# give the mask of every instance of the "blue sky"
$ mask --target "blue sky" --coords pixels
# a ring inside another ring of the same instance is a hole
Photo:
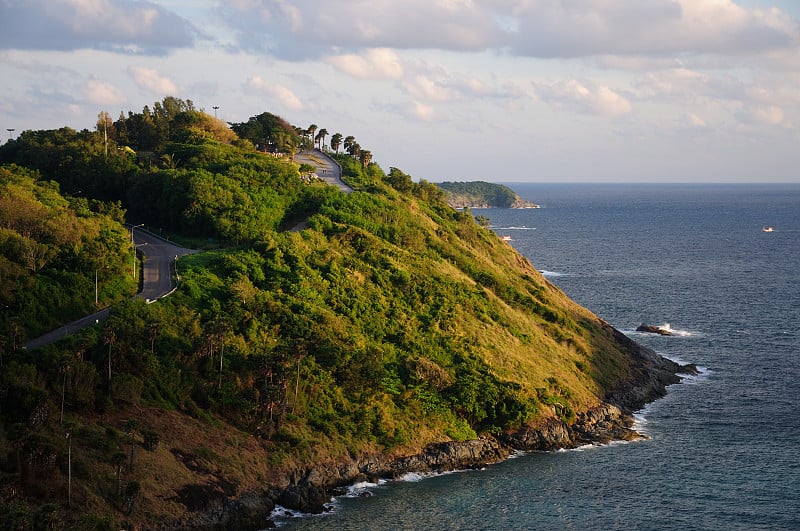
[[[118,116],[171,95],[183,98],[231,123],[268,110],[303,128],[311,124],[354,137],[384,169],[394,166],[425,180],[667,182],[800,182],[800,2],[793,0],[349,0],[322,3],[312,0],[0,0],[0,131],[3,141],[25,129],[92,128],[100,110]]]

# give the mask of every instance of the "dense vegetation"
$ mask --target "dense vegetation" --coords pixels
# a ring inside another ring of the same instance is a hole
[[[504,185],[482,181],[473,181],[471,182],[446,182],[438,183],[438,186],[446,192],[447,200],[450,205],[457,208],[469,207],[473,208],[484,207],[510,208],[515,207],[535,207],[536,205],[524,201],[510,188]]]
[[[0,506],[0,517],[7,528],[49,522],[99,528],[176,512],[163,490],[187,481],[173,463],[180,456],[201,470],[248,469],[239,486],[267,482],[272,471],[373,452],[410,452],[432,441],[468,439],[558,415],[569,422],[625,375],[627,361],[590,313],[574,304],[468,212],[452,210],[438,186],[413,180],[396,167],[386,173],[351,139],[347,156],[330,146],[354,192],[350,195],[302,178],[292,159],[255,151],[255,140],[266,134],[292,135],[285,122],[263,114],[233,128],[241,138],[185,101],[171,99],[109,124],[102,112],[97,131],[27,131],[0,149],[0,238],[4,327],[17,330],[0,361]],[[109,319],[53,346],[32,351],[18,350],[23,334],[35,335],[54,318],[79,315],[91,308],[89,274],[102,266],[104,303],[130,292],[130,244],[120,223],[124,219],[212,248],[180,260],[181,289],[152,306],[131,298],[113,305]],[[26,261],[25,245],[41,245],[47,261]],[[299,220],[308,220],[303,231],[285,231]],[[29,226],[42,227],[34,235],[19,231]],[[158,445],[169,437],[171,452]],[[178,439],[184,431],[194,439]]]
[[[0,167],[0,305],[3,309],[0,320],[0,352],[21,347],[23,337],[45,332],[58,326],[66,319],[93,312],[96,306],[103,306],[134,294],[136,285],[133,279],[133,252],[128,234],[122,224],[124,213],[118,202],[106,203],[81,197],[63,198],[57,183],[40,179],[37,172],[13,165]]]

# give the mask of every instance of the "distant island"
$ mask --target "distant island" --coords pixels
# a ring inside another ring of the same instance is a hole
[[[519,195],[510,188],[504,185],[480,181],[470,182],[447,182],[437,183],[438,187],[445,191],[447,202],[454,208],[540,208],[537,204],[521,199]]]

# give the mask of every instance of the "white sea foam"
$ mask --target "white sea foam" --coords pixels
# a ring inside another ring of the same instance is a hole
[[[660,327],[669,330],[669,334],[661,336],[659,337],[702,337],[702,333],[694,331],[675,328],[667,323],[663,325],[657,325]],[[639,331],[635,329],[620,329],[625,335],[645,337],[655,336],[659,336],[659,334],[655,334],[651,332]]]
[[[276,527],[280,527],[286,524],[290,520],[296,518],[308,518],[324,516],[328,514],[335,506],[334,499],[330,504],[325,504],[327,511],[319,514],[307,513],[286,508],[280,505],[276,505],[270,515],[270,520],[272,520]]]
[[[386,480],[380,479],[377,483],[365,481],[355,483],[347,487],[346,494],[342,497],[353,498],[358,498],[371,495],[372,493],[371,489],[378,487],[386,483]]]
[[[546,270],[540,270],[540,272],[543,276],[548,277],[558,277],[569,276],[565,273],[563,273]]]

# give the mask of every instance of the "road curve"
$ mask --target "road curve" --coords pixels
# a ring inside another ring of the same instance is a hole
[[[294,161],[298,163],[304,163],[314,166],[317,170],[317,176],[324,181],[331,185],[335,186],[345,193],[349,193],[354,190],[341,180],[341,169],[334,159],[322,151],[317,149],[305,150],[301,151],[294,156]]]
[[[135,228],[133,228],[134,240],[138,250],[144,257],[142,270],[143,278],[142,290],[136,296],[150,302],[154,301],[171,293],[175,288],[172,277],[171,266],[174,261],[181,256],[198,252],[196,251],[178,246],[151,233]]]
[[[137,249],[144,257],[142,271],[143,276],[142,289],[135,297],[144,299],[149,303],[169,294],[175,289],[172,279],[171,268],[172,264],[178,257],[197,252],[197,251],[181,247],[137,227],[132,228],[134,242]],[[82,329],[100,322],[108,318],[110,309],[106,308],[74,321],[24,344],[24,348],[35,349],[55,342]]]
[[[144,257],[142,271],[143,277],[142,290],[135,296],[149,303],[170,294],[176,287],[172,281],[171,266],[178,257],[197,252],[197,251],[178,246],[138,227],[132,227],[131,231],[137,249]],[[302,151],[294,156],[294,162],[310,164],[316,168],[318,177],[329,184],[335,186],[346,194],[354,190],[341,180],[341,168],[330,156],[319,150],[315,149]],[[38,348],[50,344],[91,325],[96,324],[108,318],[110,309],[106,308],[95,313],[72,322],[28,342],[23,347],[30,349]],[[289,230],[298,232],[306,226],[305,220]]]

